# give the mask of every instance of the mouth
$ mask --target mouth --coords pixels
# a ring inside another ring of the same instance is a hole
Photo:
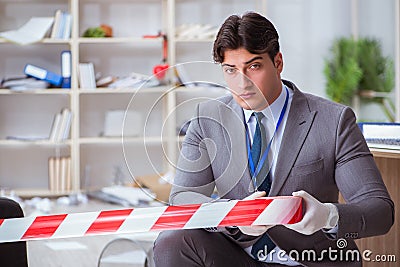
[[[254,96],[256,94],[254,93],[247,92],[245,93],[239,94],[240,98],[244,99],[248,99]]]

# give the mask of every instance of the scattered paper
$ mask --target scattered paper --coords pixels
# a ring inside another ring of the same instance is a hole
[[[60,241],[56,242],[52,241],[53,242],[46,242],[45,245],[51,249],[55,251],[66,250],[82,250],[87,249],[87,247],[81,243],[73,241]]]
[[[110,255],[105,257],[100,260],[101,263],[112,263],[117,264],[115,263],[135,264],[144,264],[146,259],[146,255],[144,251],[135,250],[133,251],[129,251],[114,255]]]
[[[100,190],[105,193],[124,200],[126,201],[132,205],[138,205],[140,201],[146,202],[150,202],[154,200],[155,196],[145,189],[132,187],[115,185],[116,186],[105,187]]]
[[[54,20],[54,17],[33,17],[25,24],[17,30],[13,30],[0,33],[0,36],[10,41],[23,45],[34,43],[39,41],[44,38],[45,35],[52,25]]]

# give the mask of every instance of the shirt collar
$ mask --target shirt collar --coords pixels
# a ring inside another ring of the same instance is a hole
[[[285,86],[282,82],[282,89],[280,94],[277,99],[263,110],[261,111],[267,119],[271,119],[271,113],[273,117],[274,121],[278,120],[281,111],[284,105],[287,93],[285,89],[284,91]],[[254,111],[253,110],[249,110],[243,109],[246,123],[247,122],[248,124],[251,117],[251,116]]]

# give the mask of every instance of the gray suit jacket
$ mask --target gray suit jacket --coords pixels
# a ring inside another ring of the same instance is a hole
[[[383,234],[389,230],[394,221],[394,205],[388,193],[363,136],[356,123],[354,114],[350,108],[334,103],[322,98],[300,92],[292,82],[283,81],[294,93],[279,151],[271,190],[268,196],[291,195],[294,191],[305,190],[322,202],[336,203],[339,213],[337,238],[347,238],[347,246],[344,250],[357,249],[353,239]],[[191,122],[182,147],[173,188],[171,192],[170,201],[172,205],[208,202],[215,187],[221,200],[234,199],[243,199],[254,191],[247,163],[247,158],[243,112],[230,95],[217,99],[198,104],[196,116]],[[330,248],[337,249],[336,240],[321,231],[308,236],[290,230],[283,226],[276,226],[268,229],[268,234],[279,247],[288,252],[292,250],[302,251],[312,249],[319,253]],[[256,242],[257,238],[245,235],[237,230],[227,229],[222,231],[244,248]],[[323,261],[301,260],[306,266],[351,266],[350,262],[334,262],[325,257]],[[337,204],[339,190],[347,204]]]

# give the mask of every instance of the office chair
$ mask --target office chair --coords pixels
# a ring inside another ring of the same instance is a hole
[[[16,242],[0,243],[0,265],[3,267],[28,267],[27,255],[26,242],[24,241]],[[18,203],[10,199],[6,198],[0,197],[0,218],[3,219],[21,217],[25,216],[24,215],[22,210]]]

